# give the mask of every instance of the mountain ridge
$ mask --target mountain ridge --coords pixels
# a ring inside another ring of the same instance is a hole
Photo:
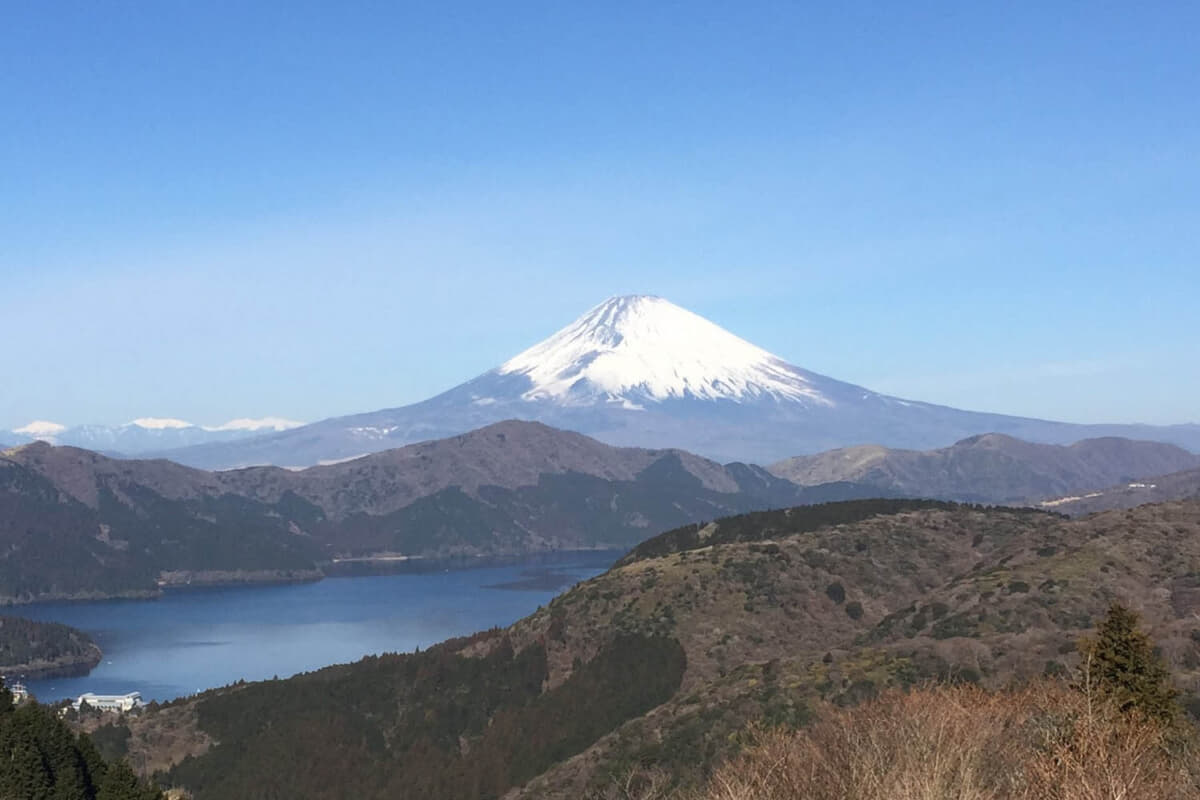
[[[690,522],[756,509],[857,497],[876,491],[844,483],[802,488],[750,464],[719,465],[680,450],[616,449],[577,433],[556,430],[537,423],[511,421],[455,437],[298,472],[270,466],[212,473],[162,460],[115,459],[90,451],[35,442],[0,454],[0,602],[155,594],[163,583],[318,579],[339,558],[402,554],[412,556],[505,555],[556,549],[626,548],[656,532]]]
[[[425,441],[337,463],[292,470],[267,466],[212,472],[182,465],[167,459],[117,459],[86,449],[37,443],[12,449],[6,457],[46,474],[80,502],[95,507],[98,499],[92,478],[98,473],[108,478],[134,479],[171,499],[190,499],[206,492],[229,492],[272,504],[291,491],[320,506],[324,512],[335,517],[357,512],[386,513],[453,486],[474,494],[482,485],[513,489],[536,485],[541,475],[576,472],[610,480],[633,480],[639,473],[664,456],[677,456],[685,470],[693,474],[704,488],[719,492],[737,492],[737,482],[728,475],[724,466],[678,449],[619,448],[606,445],[582,434],[554,429],[541,423],[507,420],[449,438]],[[344,486],[351,485],[383,496],[376,502],[364,502],[364,495],[345,492]]]
[[[962,501],[1008,504],[1025,503],[1105,487],[1127,480],[1200,467],[1200,457],[1174,445],[1109,437],[1083,440],[1067,445],[1031,443],[1001,434],[991,433],[969,437],[945,448],[925,451],[899,450],[873,445],[839,449],[810,456],[794,457],[768,466],[769,472],[803,486],[836,481],[853,481],[905,496],[923,496]]]
[[[540,423],[509,420],[446,439],[422,442],[340,463],[296,471],[266,466],[212,473],[161,459],[116,459],[88,450],[34,443],[0,453],[0,601],[153,595],[164,584],[318,579],[340,559],[402,554],[412,556],[507,555],[553,549],[629,548],[662,530],[743,512],[837,500],[914,496],[996,502],[1079,485],[1098,494],[1115,476],[1157,474],[1196,459],[1178,448],[1154,443],[1101,440],[1066,448],[1029,444],[990,434],[955,446],[970,452],[950,470],[939,464],[885,479],[870,472],[824,473],[825,482],[803,487],[753,464],[719,464],[678,449],[617,448],[578,433],[554,429]],[[1098,451],[1104,458],[1049,461],[1052,469],[1039,471],[1036,455]],[[979,496],[990,481],[1002,488],[998,496]],[[1076,512],[1069,502],[1056,510]]]

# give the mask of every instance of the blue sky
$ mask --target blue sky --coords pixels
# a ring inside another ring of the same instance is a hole
[[[893,394],[960,407],[1082,421],[1200,421],[1200,7],[1192,4],[962,3],[205,3],[6,3],[0,31],[0,313],[6,335],[0,353],[0,430],[40,418],[68,423],[125,421],[140,416],[176,416],[207,424],[269,414],[306,420],[415,402],[494,366],[612,294],[659,293],[803,367]]]

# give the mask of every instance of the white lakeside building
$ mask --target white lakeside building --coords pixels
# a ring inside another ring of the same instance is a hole
[[[139,692],[133,692],[123,695],[100,695],[92,693],[84,693],[71,706],[78,712],[85,702],[90,708],[98,709],[104,711],[116,711],[127,712],[144,705]]]

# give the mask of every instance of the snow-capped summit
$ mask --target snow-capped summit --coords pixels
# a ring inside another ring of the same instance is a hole
[[[706,319],[657,296],[635,295],[610,298],[545,340],[510,359],[497,370],[502,375],[525,375],[531,384],[522,396],[529,400],[545,399],[575,405],[603,401],[620,403],[628,409],[668,399],[730,400],[737,402],[768,397],[833,406],[833,400],[823,394],[802,373],[778,357],[734,335]]]
[[[12,432],[28,438],[53,442],[55,437],[67,430],[67,426],[54,422],[42,420],[35,420],[19,428],[15,428]]]

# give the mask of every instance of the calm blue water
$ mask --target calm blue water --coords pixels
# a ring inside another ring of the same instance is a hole
[[[572,584],[604,572],[620,554],[611,552],[562,554],[497,565],[454,569],[415,565],[403,574],[332,578],[310,584],[172,590],[159,600],[35,604],[6,611],[30,618],[62,622],[88,632],[104,650],[104,661],[86,677],[27,681],[29,687],[43,703],[87,693],[141,692],[144,699],[168,699],[235,682],[281,677],[384,652],[402,652],[494,626],[505,626],[537,609]]]

